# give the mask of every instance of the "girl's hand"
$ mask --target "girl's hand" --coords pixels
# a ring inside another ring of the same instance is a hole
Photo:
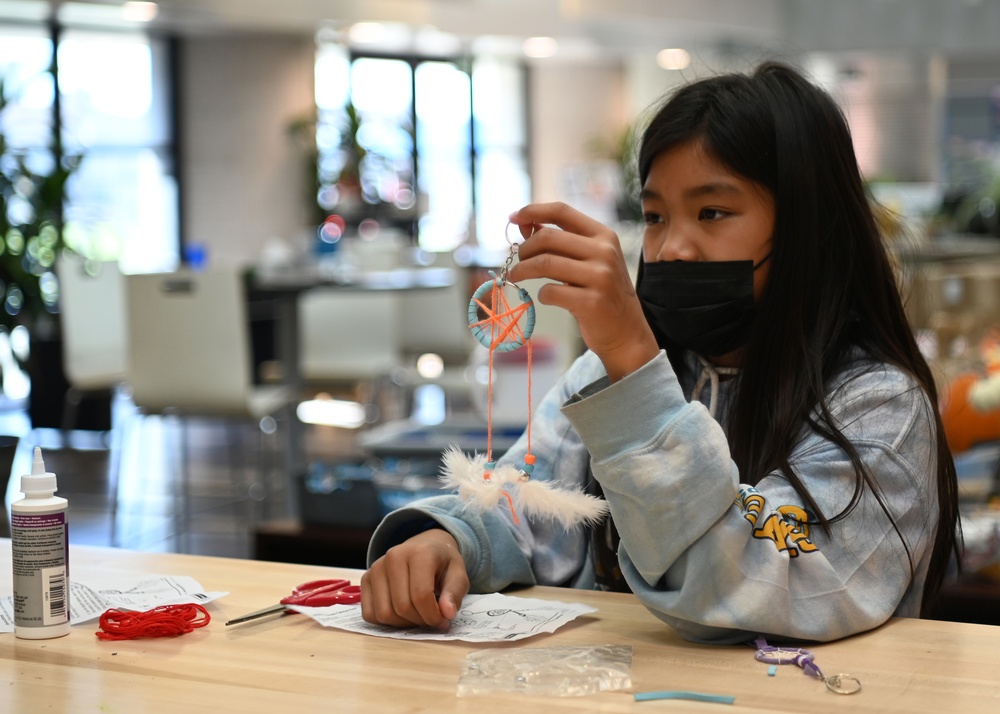
[[[616,381],[648,363],[660,350],[644,316],[625,262],[617,235],[609,228],[563,203],[530,204],[511,214],[509,220],[516,225],[526,239],[518,248],[519,262],[509,270],[508,279],[513,282],[545,277],[556,282],[544,284],[538,291],[537,298],[541,303],[561,307],[573,314],[579,325],[583,341],[602,361],[611,380]]]
[[[398,627],[426,626],[446,629],[457,614],[461,601],[469,589],[469,579],[456,541],[446,530],[436,528],[421,533],[390,549],[369,568],[361,579],[361,602],[363,619],[370,623]]]

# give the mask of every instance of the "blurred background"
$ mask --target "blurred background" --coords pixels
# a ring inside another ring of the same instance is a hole
[[[1000,391],[991,380],[1000,367],[997,327],[1000,305],[1000,0],[364,0],[163,0],[159,2],[0,0],[0,435],[8,506],[33,445],[43,446],[76,513],[74,541],[357,566],[372,526],[388,509],[435,489],[436,456],[451,442],[473,451],[485,445],[486,381],[493,378],[498,451],[521,430],[528,406],[582,348],[571,318],[539,307],[534,395],[523,393],[524,364],[513,358],[490,374],[464,323],[470,293],[507,257],[506,215],[528,201],[564,201],[615,227],[634,261],[640,234],[631,150],[647,110],[674,87],[698,77],[778,59],[800,66],[838,100],[850,123],[859,159],[897,263],[911,321],[939,379],[950,442],[959,465],[973,573],[997,581],[1000,533],[992,502],[1000,492]],[[239,299],[230,306],[223,285],[235,273]]]

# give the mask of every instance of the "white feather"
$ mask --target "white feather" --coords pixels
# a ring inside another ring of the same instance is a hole
[[[515,488],[509,490],[517,507],[523,509],[525,516],[549,519],[559,522],[563,527],[568,529],[581,524],[594,524],[608,512],[607,502],[577,490],[560,489],[545,481],[525,479],[521,471],[512,465],[499,466],[489,472],[489,480],[483,477],[486,471],[486,456],[479,454],[469,457],[458,447],[452,445],[442,455],[443,466],[439,479],[445,487],[456,490],[460,498],[473,508],[484,511],[496,508],[505,497],[504,487],[509,484],[516,484]]]
[[[460,498],[479,510],[486,510],[496,507],[501,497],[502,482],[498,479],[487,480],[484,478],[486,459],[484,455],[476,454],[472,457],[467,457],[457,446],[450,446],[442,456],[443,467],[439,479],[445,487],[456,489]]]
[[[467,457],[463,451],[456,446],[451,446],[442,454],[442,471],[438,479],[447,487],[457,489],[474,480],[483,480],[482,475],[485,468],[486,457],[477,453],[471,458]]]
[[[517,468],[511,465],[504,465],[495,468],[492,477],[495,481],[504,484],[511,484],[521,482],[522,476],[522,472]]]
[[[517,501],[527,517],[547,518],[558,522],[567,530],[582,523],[588,525],[595,524],[609,511],[606,501],[577,490],[560,489],[545,481],[529,480],[521,483],[518,490]]]

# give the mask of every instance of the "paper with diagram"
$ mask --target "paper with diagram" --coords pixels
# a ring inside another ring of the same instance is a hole
[[[467,595],[449,629],[444,631],[421,627],[403,629],[370,624],[361,619],[361,605],[337,605],[321,608],[293,606],[295,610],[309,616],[324,626],[375,636],[416,640],[458,640],[474,642],[493,642],[518,640],[553,631],[582,615],[596,612],[596,608],[581,604],[495,594]]]

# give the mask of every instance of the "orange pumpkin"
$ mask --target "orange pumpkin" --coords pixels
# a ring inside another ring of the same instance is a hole
[[[971,372],[958,375],[947,387],[942,394],[940,409],[947,441],[953,454],[957,454],[981,443],[1000,440],[1000,408],[984,411],[977,410],[969,403],[969,391],[983,376]]]

